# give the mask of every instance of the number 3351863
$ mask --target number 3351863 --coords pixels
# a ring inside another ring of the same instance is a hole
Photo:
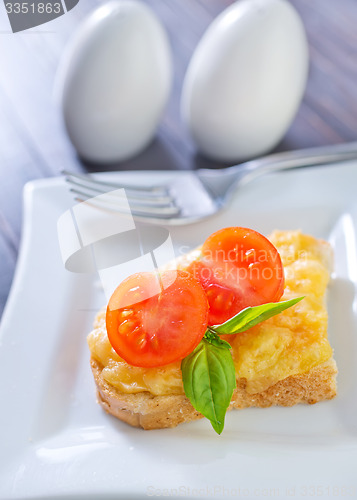
[[[62,7],[60,2],[56,3],[40,3],[18,2],[13,3],[5,3],[6,10],[8,14],[28,14],[26,13],[33,14],[57,14],[61,13],[61,7]]]

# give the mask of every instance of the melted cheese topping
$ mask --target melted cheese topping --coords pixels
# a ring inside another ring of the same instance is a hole
[[[280,314],[232,338],[232,352],[237,378],[246,378],[246,390],[251,393],[261,392],[277,382],[289,376],[303,373],[328,360],[333,354],[327,338],[327,312],[325,306],[325,294],[330,274],[331,250],[327,243],[296,231],[276,231],[269,238],[279,251],[284,265],[285,275],[285,291],[281,301],[304,295],[306,297],[299,303]],[[105,311],[101,311],[97,316],[93,331],[88,335],[88,342],[91,354],[103,366],[102,377],[111,385],[126,393],[135,393],[147,391],[155,395],[184,394],[179,362],[157,368],[143,368],[130,366],[118,356],[109,343],[105,325]],[[178,267],[183,267],[199,256],[199,249],[178,259]]]

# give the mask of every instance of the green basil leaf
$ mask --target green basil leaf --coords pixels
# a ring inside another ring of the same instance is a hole
[[[195,409],[210,420],[213,428],[219,435],[223,431],[226,412],[232,397],[233,391],[236,386],[235,371],[231,353],[227,348],[215,345],[203,339],[193,352],[183,359],[181,365],[184,390],[186,395]]]
[[[211,344],[216,346],[218,347],[222,347],[227,349],[231,349],[231,345],[226,341],[220,338],[220,337],[215,331],[210,329],[210,327],[208,327],[204,336],[204,339]]]
[[[259,323],[268,319],[273,316],[278,314],[294,305],[303,299],[305,297],[299,297],[291,300],[274,303],[269,303],[258,306],[248,307],[241,311],[236,315],[224,323],[209,328],[217,333],[224,334],[234,334],[243,332]]]

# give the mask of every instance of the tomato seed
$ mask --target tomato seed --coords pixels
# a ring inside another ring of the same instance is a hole
[[[121,311],[121,315],[123,318],[127,318],[129,316],[133,315],[134,311],[130,309],[124,309]]]
[[[124,335],[128,335],[131,334],[137,325],[138,324],[134,321],[130,320],[125,320],[120,324],[118,329],[120,334]]]

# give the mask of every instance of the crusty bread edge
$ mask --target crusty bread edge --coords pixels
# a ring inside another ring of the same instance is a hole
[[[106,382],[101,374],[103,367],[92,356],[90,362],[97,389],[97,399],[106,412],[135,427],[141,427],[146,430],[173,427],[181,423],[203,418],[201,414],[194,409],[188,399],[183,395],[154,396],[148,392],[142,392],[134,394],[123,393]],[[299,403],[306,403],[313,404],[319,401],[333,398],[336,394],[336,379],[337,369],[335,359],[331,358],[326,362],[313,368],[306,373],[287,377],[260,393],[252,394],[247,393],[245,389],[246,381],[242,379],[237,379],[237,387],[234,392],[229,409],[240,409],[248,407],[258,407],[262,408],[274,405],[287,406],[292,406]]]

